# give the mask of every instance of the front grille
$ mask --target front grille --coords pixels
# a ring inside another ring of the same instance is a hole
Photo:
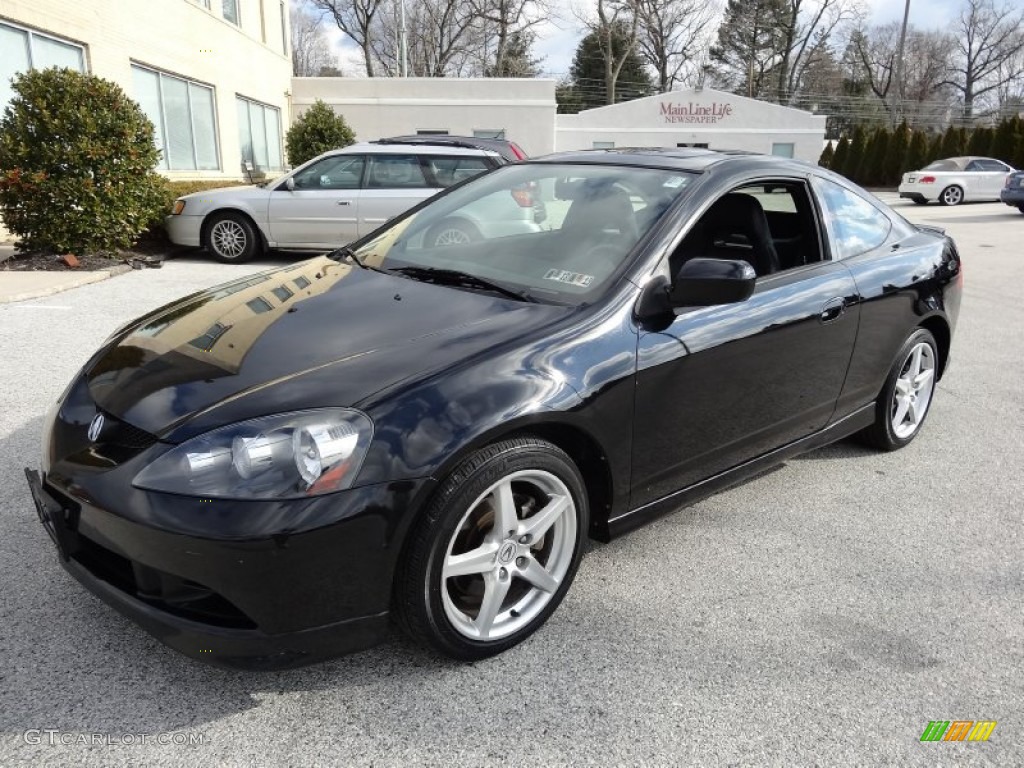
[[[96,577],[135,598],[170,614],[189,620],[214,626],[238,629],[255,629],[258,625],[225,598],[206,586],[138,563],[120,555],[79,533],[78,546],[71,557]]]
[[[96,442],[94,449],[95,453],[119,463],[127,460],[157,443],[157,437],[114,416],[97,408],[97,412],[103,414],[105,421],[103,429]]]

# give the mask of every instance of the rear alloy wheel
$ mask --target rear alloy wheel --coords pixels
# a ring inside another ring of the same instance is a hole
[[[876,404],[876,422],[859,434],[864,441],[877,448],[889,451],[899,449],[910,443],[918,433],[927,415],[932,401],[938,374],[938,359],[937,346],[933,335],[927,329],[918,329],[904,344],[887,378],[885,386]]]
[[[247,217],[234,213],[223,213],[214,215],[207,229],[206,246],[217,260],[227,263],[242,263],[251,260],[257,251],[259,240],[255,227]]]
[[[486,658],[516,645],[541,626],[560,603],[578,569],[588,520],[586,499],[578,470],[566,454],[553,445],[537,439],[523,438],[497,443],[476,453],[451,473],[412,534],[396,580],[396,616],[401,626],[414,639],[462,661]]]
[[[425,239],[429,247],[442,247],[454,245],[462,245],[479,241],[482,237],[477,227],[468,221],[453,218],[441,221],[428,232]]]
[[[963,202],[963,190],[958,186],[952,185],[943,189],[939,199],[942,204],[946,206],[955,206]]]

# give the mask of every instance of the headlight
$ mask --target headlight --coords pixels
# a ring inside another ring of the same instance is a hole
[[[186,201],[182,199],[179,199],[174,202],[172,210],[172,215],[180,215],[184,210],[186,205]]]
[[[351,409],[324,409],[283,414],[255,419],[219,428],[182,443],[158,458],[135,477],[132,485],[150,490],[204,497],[243,499],[272,499],[301,498],[346,489],[353,483],[372,439],[372,424],[366,415]]]

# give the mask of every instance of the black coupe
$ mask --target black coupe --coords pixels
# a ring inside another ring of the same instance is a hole
[[[561,602],[578,568],[586,537],[603,541],[792,456],[855,433],[884,451],[902,448],[918,435],[948,358],[961,295],[961,261],[953,241],[938,229],[914,226],[873,197],[827,170],[783,159],[705,150],[620,150],[564,153],[496,169],[417,206],[347,249],[209,289],[152,312],[115,332],[59,398],[46,422],[42,472],[26,471],[40,519],[54,540],[65,568],[88,588],[176,649],[200,659],[233,666],[283,667],[367,647],[387,635],[392,619],[413,638],[455,658],[478,659],[511,648],[540,627]],[[509,199],[537,214],[530,232],[488,232],[442,246],[425,235]]]

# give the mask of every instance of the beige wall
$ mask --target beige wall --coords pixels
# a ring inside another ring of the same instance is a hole
[[[562,114],[557,117],[556,146],[559,151],[594,148],[594,142],[613,142],[616,147],[674,147],[681,143],[707,143],[710,149],[736,149],[771,154],[774,144],[793,144],[795,158],[815,162],[821,153],[827,117],[709,89],[670,92],[610,106],[587,110],[574,115]]]
[[[443,78],[292,78],[294,119],[319,98],[331,106],[351,126],[359,140],[370,140],[402,134],[414,134],[419,130],[446,130],[452,134],[472,136],[474,130],[505,129],[507,139],[515,141],[531,156],[547,154],[554,150],[555,81],[527,79]]]
[[[211,10],[192,0],[89,0],[75,3],[64,0],[0,0],[0,19],[84,45],[88,71],[117,83],[131,96],[133,92],[131,64],[135,62],[214,87],[220,171],[164,171],[169,178],[194,179],[241,178],[241,160],[236,100],[236,94],[280,109],[282,138],[289,124],[290,56],[283,50],[281,0],[238,0],[240,28],[222,18],[222,0],[210,0]],[[287,24],[287,1],[283,7]]]

